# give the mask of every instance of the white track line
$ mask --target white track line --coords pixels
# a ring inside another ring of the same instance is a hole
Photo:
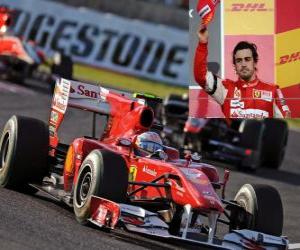
[[[287,249],[300,249],[300,243],[292,243],[294,244],[289,244],[289,248]]]

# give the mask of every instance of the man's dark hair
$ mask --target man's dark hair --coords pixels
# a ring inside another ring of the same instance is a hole
[[[255,63],[259,62],[258,61],[258,58],[257,47],[254,43],[250,43],[246,41],[242,41],[238,43],[235,47],[233,51],[233,64],[237,63],[235,61],[235,56],[237,52],[237,51],[245,49],[250,49],[252,51],[252,55]]]

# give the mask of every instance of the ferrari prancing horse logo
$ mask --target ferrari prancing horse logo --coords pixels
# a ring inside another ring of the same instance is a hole
[[[253,89],[253,98],[261,98],[261,90],[259,90]]]

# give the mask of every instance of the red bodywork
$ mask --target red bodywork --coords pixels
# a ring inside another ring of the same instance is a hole
[[[40,50],[38,50],[34,41],[30,41],[26,42],[26,46],[24,45],[22,40],[18,37],[10,35],[7,32],[8,27],[11,25],[12,20],[11,13],[13,12],[5,7],[0,7],[0,56],[8,57],[12,57],[23,61],[29,64],[34,64],[37,60],[42,62],[45,61],[45,57],[44,53]],[[38,59],[33,59],[30,53],[34,53]],[[32,52],[27,51],[28,49]]]
[[[8,26],[10,26],[11,22],[11,15],[9,9],[8,9],[5,7],[0,7],[0,29],[1,33],[6,31]]]
[[[16,37],[12,36],[3,36],[5,37],[0,37],[0,56],[11,56],[17,58],[26,62],[30,64],[34,63],[34,62],[25,49],[20,39]]]
[[[103,136],[99,139],[83,138],[76,138],[70,146],[65,162],[64,171],[64,185],[65,191],[70,192],[74,183],[77,181],[77,177],[81,164],[87,155],[94,149],[107,149],[121,155],[127,163],[130,184],[128,188],[128,193],[131,193],[141,187],[132,183],[137,182],[142,182],[162,184],[168,184],[168,188],[160,186],[160,187],[149,186],[135,193],[130,197],[131,201],[150,201],[166,199],[183,206],[189,204],[195,209],[204,212],[209,212],[212,210],[223,213],[223,205],[214,188],[211,183],[220,184],[218,174],[216,170],[213,166],[206,164],[193,162],[190,156],[187,160],[179,159],[179,153],[175,148],[165,147],[165,151],[168,156],[167,160],[149,158],[136,155],[134,144],[137,135],[149,130],[152,125],[154,117],[152,109],[148,107],[143,99],[133,99],[97,86],[61,79],[56,85],[52,106],[51,117],[49,122],[50,126],[50,155],[55,156],[56,149],[59,144],[59,139],[57,135],[57,131],[63,119],[66,110],[68,106],[85,109],[109,116]],[[123,146],[119,143],[121,138],[131,142],[129,146]]]
[[[11,14],[10,10],[5,7],[0,7],[0,54],[1,56],[5,55],[17,57],[26,61],[28,60],[28,56],[24,48],[20,39],[16,37],[10,36],[7,35],[7,30],[11,22]]]

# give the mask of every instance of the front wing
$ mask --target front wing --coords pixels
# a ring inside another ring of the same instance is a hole
[[[194,233],[183,232],[181,237],[172,235],[168,232],[169,226],[164,221],[160,219],[158,215],[139,207],[126,204],[118,204],[100,197],[92,196],[91,205],[91,215],[90,222],[100,227],[113,229],[116,227],[122,227],[131,232],[137,233],[157,238],[179,242],[201,246],[201,249],[223,249],[227,250],[231,249],[238,250],[246,249],[269,250],[281,250],[288,249],[288,240],[284,238],[244,229],[242,230],[235,230],[225,235],[223,240],[215,239],[211,242],[202,235],[197,238]]]

